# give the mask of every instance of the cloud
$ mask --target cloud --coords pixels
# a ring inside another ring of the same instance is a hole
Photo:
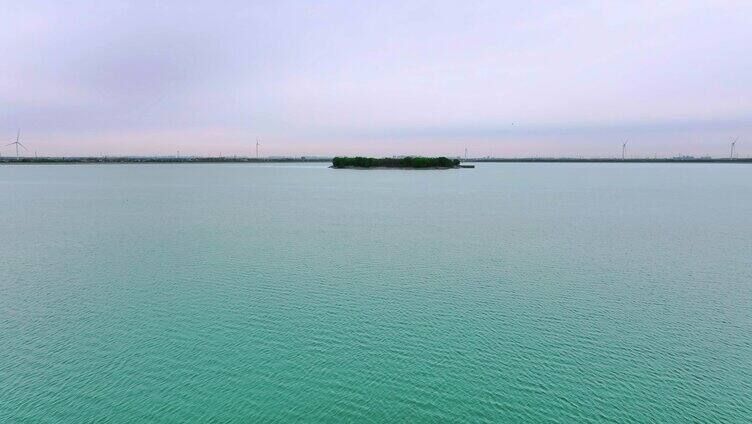
[[[0,83],[0,130],[13,134],[18,125],[42,150],[85,152],[144,149],[144,154],[171,152],[174,146],[230,151],[240,139],[261,135],[292,154],[333,150],[383,151],[397,147],[431,153],[470,144],[497,146],[497,154],[524,150],[535,143],[554,151],[601,152],[594,139],[608,140],[626,135],[645,138],[668,152],[693,139],[691,149],[703,150],[705,139],[721,140],[731,133],[746,137],[752,112],[752,57],[745,52],[751,35],[752,6],[744,2],[687,1],[651,2],[548,2],[537,4],[492,1],[467,4],[428,1],[362,3],[236,2],[101,2],[16,2],[8,4],[0,24],[0,48],[4,53]]]

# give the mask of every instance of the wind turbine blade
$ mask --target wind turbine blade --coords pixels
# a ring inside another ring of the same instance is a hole
[[[16,143],[25,150],[28,151],[28,149],[23,144],[19,142],[20,143]]]
[[[8,146],[16,144],[18,142],[11,142],[13,143],[9,143],[4,146]]]

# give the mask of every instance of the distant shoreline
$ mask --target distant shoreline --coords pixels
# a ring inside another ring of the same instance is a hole
[[[0,160],[0,165],[7,164],[13,165],[34,164],[64,165],[67,164],[178,164],[207,163],[324,163],[330,163],[332,158],[260,158],[234,157],[188,157],[184,158],[170,157],[56,157],[20,158],[2,157]]]
[[[238,163],[260,164],[267,163],[331,163],[333,158],[318,157],[314,158],[261,158],[237,157],[188,157],[182,158],[170,157],[24,157],[17,159],[13,157],[0,157],[0,165],[10,165],[45,164],[54,165],[77,164],[145,164]],[[732,159],[724,158],[693,158],[648,158],[628,159],[606,158],[474,158],[462,159],[461,163],[676,163],[714,163],[737,164],[752,164],[752,157]],[[382,169],[382,167],[365,167],[364,169]],[[361,169],[357,167],[347,167],[344,169]],[[425,169],[452,169],[442,167]],[[391,167],[383,167],[383,169],[395,169]]]
[[[496,163],[752,163],[752,158],[737,158],[733,159],[725,158],[657,158],[653,159],[647,158],[623,159],[611,158],[486,158],[476,158],[474,159],[467,159],[462,162],[484,163],[482,162]]]

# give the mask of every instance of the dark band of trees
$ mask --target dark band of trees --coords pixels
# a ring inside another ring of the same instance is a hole
[[[379,167],[396,168],[457,168],[461,162],[457,159],[450,159],[446,157],[415,157],[393,158],[345,157],[335,157],[332,162],[334,168],[344,168],[348,167],[365,168]]]

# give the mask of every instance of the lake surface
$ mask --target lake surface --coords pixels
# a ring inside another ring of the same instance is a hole
[[[752,422],[752,166],[713,164],[478,164],[476,169],[435,171],[333,170],[322,164],[250,165],[244,164],[0,166],[0,422],[80,423],[285,422]]]

